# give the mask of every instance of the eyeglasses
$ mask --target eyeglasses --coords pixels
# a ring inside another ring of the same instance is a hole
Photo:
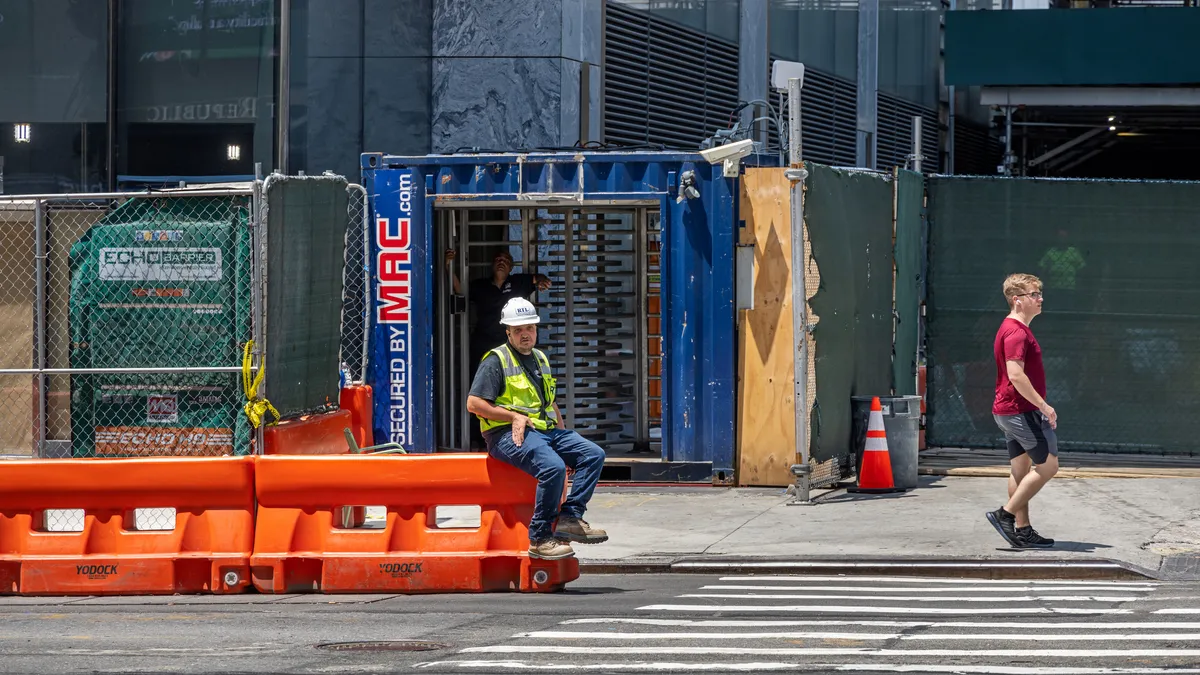
[[[1043,299],[1043,294],[1040,292],[1035,292],[1031,293],[1019,294],[1016,297],[1028,296],[1035,300]]]

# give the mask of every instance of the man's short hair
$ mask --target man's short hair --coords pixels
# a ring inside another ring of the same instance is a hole
[[[1003,284],[1003,293],[1010,307],[1012,306],[1015,297],[1029,293],[1042,291],[1042,283],[1039,278],[1030,274],[1018,273],[1009,275],[1005,280]]]

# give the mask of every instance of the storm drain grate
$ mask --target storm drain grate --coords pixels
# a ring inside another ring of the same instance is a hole
[[[333,651],[427,651],[446,649],[448,645],[429,641],[411,640],[396,640],[394,641],[361,641],[324,643],[316,644],[315,648]]]

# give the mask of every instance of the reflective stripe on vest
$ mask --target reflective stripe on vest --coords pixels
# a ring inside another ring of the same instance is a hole
[[[500,360],[505,380],[505,389],[493,403],[498,407],[523,414],[530,418],[533,428],[544,431],[557,426],[557,419],[553,406],[556,394],[556,380],[551,376],[548,359],[543,352],[535,348],[533,352],[541,368],[545,399],[544,409],[534,384],[509,345],[505,344],[490,351],[483,359],[494,353]],[[485,432],[492,428],[509,425],[509,423],[480,417],[480,429]]]

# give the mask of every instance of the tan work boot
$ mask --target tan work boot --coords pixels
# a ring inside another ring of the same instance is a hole
[[[570,545],[565,542],[552,538],[547,538],[535,542],[531,542],[529,553],[530,557],[542,559],[553,560],[568,558],[574,556],[574,552]]]
[[[602,543],[608,540],[608,534],[603,530],[592,527],[583,519],[568,517],[559,517],[554,533],[555,537],[583,544],[595,544]]]

